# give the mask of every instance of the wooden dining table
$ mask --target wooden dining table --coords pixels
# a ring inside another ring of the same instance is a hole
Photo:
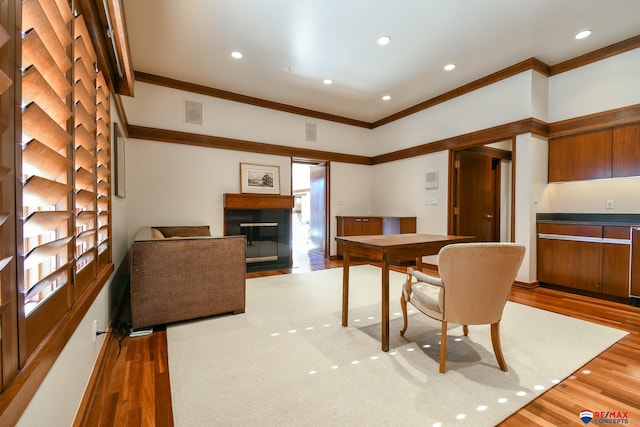
[[[343,259],[342,325],[342,327],[348,326],[349,281],[349,268],[351,257],[357,257],[381,262],[382,266],[382,317],[381,334],[382,348],[385,352],[389,350],[389,267],[391,262],[400,262],[415,261],[417,269],[422,269],[422,256],[436,255],[442,247],[450,244],[475,241],[475,237],[471,236],[445,235],[437,235],[412,233],[408,234],[353,236],[342,236],[335,238],[342,243]]]

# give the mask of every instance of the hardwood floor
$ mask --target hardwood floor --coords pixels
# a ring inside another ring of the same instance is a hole
[[[629,425],[640,425],[640,308],[544,288],[526,289],[514,288],[510,297],[511,301],[626,330],[629,334],[576,372],[504,421],[500,426],[547,426],[584,425],[578,416],[584,408],[593,411],[613,411],[626,413]],[[94,392],[84,398],[75,426],[173,426],[167,355],[166,333],[164,328],[157,329],[152,335],[133,338],[123,337],[120,350],[116,335],[110,335],[104,344],[105,368],[94,384]],[[247,274],[248,278],[279,274],[285,274],[341,267],[341,262],[311,257],[308,265],[297,268]],[[404,268],[394,267],[396,271],[405,272]]]

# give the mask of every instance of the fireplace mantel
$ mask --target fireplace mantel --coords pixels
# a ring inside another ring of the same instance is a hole
[[[294,197],[286,195],[251,194],[246,194],[224,193],[224,208],[229,209],[292,209],[294,206]]]

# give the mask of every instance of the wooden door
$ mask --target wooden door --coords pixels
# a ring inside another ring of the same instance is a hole
[[[499,241],[499,209],[500,191],[499,160],[483,153],[467,150],[456,152],[455,173],[454,218],[454,233],[460,235],[467,235],[476,236],[478,241]]]
[[[328,245],[326,244],[327,228],[327,170],[325,164],[310,165],[310,216],[309,220],[310,232],[310,240],[311,250],[323,255],[324,257],[328,257]]]

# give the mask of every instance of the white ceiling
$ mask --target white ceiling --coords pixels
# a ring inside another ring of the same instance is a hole
[[[135,70],[354,119],[372,122],[532,57],[553,65],[640,34],[640,0],[178,0],[123,0],[133,64]],[[584,29],[592,29],[592,36],[577,41],[573,35]],[[391,43],[380,47],[375,41],[382,35],[391,36]],[[230,58],[235,49],[245,54],[241,60]],[[442,69],[448,63],[456,63],[455,71],[447,72]],[[328,87],[321,82],[329,77],[334,83]],[[381,101],[386,93],[392,97],[390,101]]]

